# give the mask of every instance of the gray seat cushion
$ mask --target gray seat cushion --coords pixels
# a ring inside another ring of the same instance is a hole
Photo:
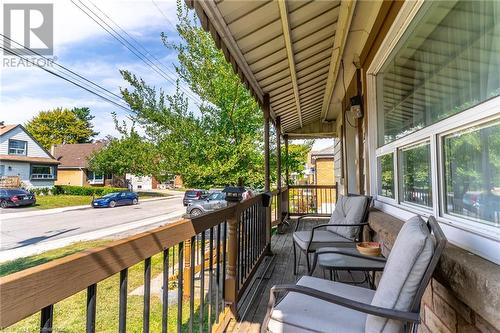
[[[314,237],[313,241],[311,245],[311,250],[315,250],[318,248],[328,246],[356,246],[351,240],[334,233],[327,230],[316,230],[314,233]],[[302,250],[306,250],[311,236],[312,231],[298,231],[293,233],[293,237],[294,241]]]
[[[366,314],[305,295],[291,292],[287,294],[281,302],[272,310],[268,327],[269,332],[281,333],[310,332],[325,332],[360,333],[364,332]],[[312,277],[304,276],[296,284],[305,286],[343,297],[369,304],[372,300],[375,291],[368,289]]]
[[[347,197],[339,195],[335,208],[331,216],[329,223],[334,224],[357,224],[365,222],[363,219],[368,202],[368,198],[365,196],[359,196]],[[347,227],[331,226],[326,229],[349,239],[354,240],[358,234],[360,227],[355,226]]]
[[[426,224],[419,216],[415,216],[407,221],[400,230],[393,247],[389,255],[384,271],[371,305],[405,311],[410,310],[411,304],[416,294],[417,290],[434,252],[434,244],[433,239]],[[366,333],[395,333],[400,331],[402,326],[402,322],[369,315],[366,321]]]

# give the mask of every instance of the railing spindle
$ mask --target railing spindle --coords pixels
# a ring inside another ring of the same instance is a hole
[[[150,257],[144,260],[144,293],[143,304],[144,302],[143,309],[143,333],[148,333],[149,331],[150,308],[150,295],[151,275],[151,259]]]
[[[169,249],[165,249],[163,252],[163,281],[162,286],[163,284],[162,293],[162,333],[166,333],[168,329],[168,303],[169,281]]]
[[[216,269],[215,298],[215,317],[216,323],[218,323],[219,313],[219,308],[220,288],[219,290],[220,284],[220,243],[221,245],[220,238],[220,228],[221,224],[217,225],[216,242]]]
[[[128,269],[123,269],[125,270],[120,271],[120,285],[119,308],[119,333],[126,333],[126,322],[127,300],[128,278]]]
[[[193,236],[191,239],[190,254],[190,284],[189,289],[190,287],[189,293],[190,297],[189,312],[190,317],[189,318],[189,332],[193,332],[194,326],[194,309],[195,287],[194,285],[195,281],[196,259],[196,237]]]
[[[182,241],[178,246],[178,281],[177,286],[178,290],[177,297],[177,332],[181,332],[182,330],[182,312],[183,290],[183,251],[184,251],[183,247],[184,243]]]
[[[209,305],[208,310],[208,332],[211,333],[212,329],[213,318],[213,299],[212,295],[213,291],[213,244],[214,232],[213,228],[214,227],[210,228],[209,241],[209,276],[208,297],[208,301]]]
[[[53,328],[53,305],[49,305],[41,310],[40,333],[48,333],[52,332]]]
[[[201,243],[200,247],[201,251],[200,272],[200,324],[200,333],[204,332],[204,309],[205,287],[205,247],[206,249],[205,242],[205,232],[202,232],[201,237]]]
[[[96,308],[96,300],[97,284],[93,284],[87,288],[87,302],[86,325],[86,332],[89,333],[94,333],[95,331]]]
[[[222,282],[222,295],[225,295],[225,288],[226,270],[227,256],[226,258],[227,250],[227,221],[222,222],[223,228],[223,242],[222,247],[223,245],[222,261],[223,259],[222,268],[222,278],[221,276]],[[224,308],[224,299],[225,298],[221,297],[222,308]]]

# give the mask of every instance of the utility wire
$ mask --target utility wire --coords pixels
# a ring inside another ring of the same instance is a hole
[[[106,97],[95,91],[86,87],[80,83],[76,82],[69,78],[59,74],[45,67],[40,65],[32,60],[26,58],[21,54],[6,48],[2,46],[0,46],[1,49],[8,53],[18,57],[49,73],[66,81],[73,84],[78,87],[83,89],[90,93],[91,93],[115,105],[116,106],[121,108],[129,112],[132,112],[132,110],[114,101],[107,97]]]
[[[136,39],[132,36],[110,17],[91,0],[86,0],[90,3],[110,21],[119,29],[140,47],[147,54],[145,55],[141,53],[145,58],[147,55],[151,56],[156,62],[159,66],[156,67],[162,67],[159,69],[173,81],[174,85],[176,80],[175,77],[177,74],[168,67],[163,64],[156,56],[152,54]],[[197,97],[192,95],[189,91],[186,90],[181,88],[185,93],[198,102],[201,103]],[[168,73],[166,73],[161,69],[164,69],[175,76],[171,77]],[[125,41],[132,46],[129,42],[125,40]],[[165,15],[161,12],[164,17]],[[135,50],[139,51],[134,47]],[[167,22],[171,24],[170,21]],[[77,1],[82,2],[81,0]],[[102,18],[99,19],[103,20]]]
[[[139,50],[119,33],[102,18],[98,15],[90,8],[84,3],[80,0],[78,1],[85,9],[78,5],[75,0],[71,0],[73,4],[115,39],[124,46],[131,52],[139,59],[152,69],[158,74],[170,82],[176,85],[176,80],[172,78],[160,68],[155,64],[143,53]],[[193,100],[193,102],[199,106],[198,100],[192,95],[181,87],[180,88],[183,92]],[[123,32],[124,30],[115,23]],[[96,8],[98,7],[94,5]]]
[[[85,85],[89,86],[93,86],[99,89],[111,98],[115,98],[126,103],[122,98],[122,97],[111,91],[92,81],[88,79],[68,68],[52,60],[47,58],[41,54],[31,49],[26,47],[20,43],[0,33],[0,36],[8,40],[10,44],[14,43],[21,47],[17,53],[22,55],[29,56],[34,55],[47,61],[52,63],[58,67],[57,71],[63,75],[71,75],[72,79],[76,80]],[[31,54],[27,54],[28,50]],[[68,73],[63,72],[67,71]]]

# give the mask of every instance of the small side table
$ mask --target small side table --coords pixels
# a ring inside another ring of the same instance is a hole
[[[370,288],[374,289],[375,272],[384,270],[386,259],[381,256],[376,257],[361,255],[356,248],[340,247],[325,247],[317,250],[315,254],[315,261],[317,261],[320,267],[330,272],[330,279],[335,281],[338,280],[338,276],[337,271],[359,271],[365,273],[365,280],[353,283],[358,284],[368,282]]]

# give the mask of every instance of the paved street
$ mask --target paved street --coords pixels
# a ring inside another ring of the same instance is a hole
[[[112,208],[78,210],[39,216],[9,218],[8,214],[2,214],[0,225],[0,254],[5,251],[20,253],[20,250],[51,243],[57,240],[74,239],[78,240],[79,235],[86,235],[85,240],[89,239],[93,235],[97,236],[116,231],[120,236],[145,230],[179,218],[185,211],[182,202],[182,196],[163,200],[143,202],[136,206],[127,206]]]

